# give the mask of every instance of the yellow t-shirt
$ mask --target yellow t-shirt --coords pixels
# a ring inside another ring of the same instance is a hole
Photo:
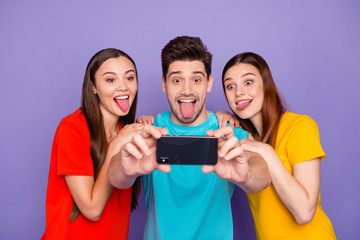
[[[258,193],[252,194],[247,194],[254,220],[257,238],[261,240],[276,240],[280,239],[303,240],[330,240],[336,238],[331,222],[324,212],[321,206],[321,196],[319,196],[316,212],[314,218],[310,223],[303,225],[297,224],[294,217],[282,202],[278,196],[273,186],[273,185]],[[288,171],[292,174],[292,166],[298,163],[304,162],[319,157],[321,160],[326,156],[320,144],[320,139],[317,125],[315,121],[310,117],[289,112],[285,112],[280,122],[275,149],[276,152]]]

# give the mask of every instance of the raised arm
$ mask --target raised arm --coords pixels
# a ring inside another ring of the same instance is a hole
[[[270,183],[270,176],[265,161],[257,154],[244,151],[238,140],[234,135],[232,127],[223,127],[216,131],[211,130],[207,131],[207,135],[217,137],[219,142],[218,151],[218,163],[214,166],[203,166],[203,172],[208,173],[214,171],[219,177],[231,181],[240,187],[245,191],[249,193],[254,193],[265,189]]]
[[[143,175],[152,173],[154,170],[158,169],[164,172],[170,172],[170,165],[159,165],[156,161],[156,140],[163,135],[167,135],[168,131],[164,128],[160,128],[149,125],[146,125],[141,133],[134,136],[131,141],[123,146],[120,152],[113,157],[108,170],[107,176],[111,184],[116,188],[125,189],[132,185],[137,177]]]
[[[282,201],[293,215],[298,224],[305,224],[309,222],[313,219],[316,209],[320,188],[320,158],[311,159],[308,161],[296,164],[292,168],[292,174],[287,170],[274,150],[270,145],[252,140],[242,140],[241,144],[244,149],[249,151],[256,152],[262,156],[267,163],[274,188]]]

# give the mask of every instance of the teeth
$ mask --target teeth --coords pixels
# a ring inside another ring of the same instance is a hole
[[[119,100],[128,99],[129,96],[119,96],[121,97],[117,97],[114,99]]]
[[[194,100],[178,100],[181,102],[187,103],[194,102],[196,101]]]
[[[240,101],[236,103],[238,104],[242,104],[248,102],[252,102],[252,100],[243,100],[245,101]]]

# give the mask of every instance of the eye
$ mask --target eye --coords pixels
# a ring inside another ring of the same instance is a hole
[[[175,78],[171,81],[174,83],[180,83],[180,79],[176,78]]]
[[[125,78],[127,79],[125,80],[131,81],[135,79],[135,77],[133,76],[129,76]]]
[[[230,90],[234,88],[235,87],[234,84],[230,84],[226,86],[226,89]]]
[[[117,79],[113,78],[107,78],[106,81],[111,83],[115,81]]]
[[[253,83],[253,80],[246,80],[245,83],[245,85],[249,85]]]
[[[200,78],[196,78],[195,77],[194,82],[197,83],[201,82],[201,79]]]

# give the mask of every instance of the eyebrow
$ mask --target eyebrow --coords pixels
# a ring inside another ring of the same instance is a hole
[[[178,74],[182,74],[184,72],[180,71],[174,71],[170,73],[168,77],[170,78],[172,75]],[[200,74],[204,76],[205,78],[205,74],[201,71],[196,71],[192,72],[193,76],[195,74]]]
[[[102,76],[106,75],[107,74],[112,74],[116,75],[118,73],[112,72],[105,72],[105,74],[104,72]],[[134,73],[136,72],[132,69],[128,70],[124,73],[127,74],[130,72],[134,72]]]
[[[247,75],[251,75],[256,76],[256,75],[250,72],[248,73],[246,73],[240,76],[241,78],[247,76]],[[233,80],[231,79],[233,78],[229,77],[225,79],[224,78],[224,82],[229,80]]]

